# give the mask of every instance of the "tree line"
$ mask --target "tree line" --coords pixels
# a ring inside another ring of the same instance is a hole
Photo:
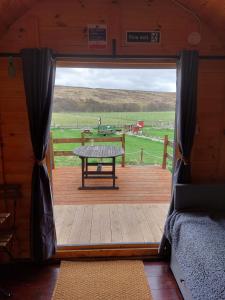
[[[117,103],[107,102],[100,102],[90,99],[85,99],[85,101],[76,101],[76,102],[72,99],[67,99],[65,100],[61,98],[54,98],[54,112],[111,112],[133,112],[166,111],[172,111],[175,109],[175,105],[170,103],[156,102],[145,103],[141,102],[140,103],[134,102],[127,103],[121,102],[123,103],[115,102]]]

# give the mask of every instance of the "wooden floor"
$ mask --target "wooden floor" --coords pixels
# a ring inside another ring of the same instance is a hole
[[[119,166],[116,167],[116,172],[118,176],[117,183],[119,190],[78,190],[78,188],[81,184],[81,171],[80,167],[58,167],[53,170],[53,183],[54,205],[62,204],[65,205],[85,204],[123,204],[154,203],[164,203],[170,201],[171,185],[171,174],[168,170],[164,170],[159,166],[127,166],[123,168]],[[89,179],[88,182],[90,185],[105,184],[111,185],[111,181],[108,179],[105,180],[101,179]]]
[[[2,286],[7,287],[12,290],[13,294],[12,299],[17,300],[51,300],[58,274],[59,268],[59,264],[45,265],[36,265],[21,263],[11,264],[1,266],[0,281]],[[167,262],[144,262],[145,271],[151,291],[153,300],[179,300],[183,299],[180,293],[175,280],[170,270]]]
[[[126,166],[125,168],[117,167],[117,173],[118,177],[117,182],[120,190],[79,190],[81,178],[81,172],[80,167],[61,167],[53,170],[53,180],[54,208],[58,245],[65,245],[117,243],[153,243],[161,240],[165,219],[168,209],[168,204],[170,199],[171,179],[171,174],[168,170],[164,170],[158,166]],[[89,184],[107,184],[108,178],[106,181],[102,180],[92,179]]]
[[[55,205],[54,208],[56,227],[58,245],[75,244],[73,245],[82,244],[123,243],[133,243],[160,242],[167,212],[168,212],[168,204],[135,204],[131,205],[127,204],[110,204],[108,205]]]

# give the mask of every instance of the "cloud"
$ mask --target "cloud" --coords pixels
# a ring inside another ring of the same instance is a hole
[[[75,68],[57,68],[56,75],[56,85],[72,86],[81,87],[97,88],[118,89],[136,90],[149,91],[153,91],[176,92],[176,69],[119,69]]]

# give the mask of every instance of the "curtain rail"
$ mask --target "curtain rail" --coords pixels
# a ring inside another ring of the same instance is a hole
[[[101,55],[95,54],[97,55],[89,54],[70,54],[54,53],[53,56],[56,59],[74,59],[72,58],[81,59],[108,59],[121,60],[125,59],[129,60],[136,59],[163,60],[175,60],[180,58],[180,56],[178,55]],[[225,55],[211,55],[213,56],[207,55],[199,56],[199,59],[204,60],[225,60]],[[5,57],[21,57],[21,53],[6,52],[2,52],[4,53],[0,53],[0,57],[4,58]]]

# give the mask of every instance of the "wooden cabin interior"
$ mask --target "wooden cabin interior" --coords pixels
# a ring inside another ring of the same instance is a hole
[[[57,65],[66,67],[79,66],[106,66],[162,68],[175,67],[182,50],[198,52],[197,102],[196,125],[190,159],[192,184],[222,184],[225,180],[225,32],[225,2],[220,0],[105,0],[0,0],[0,141],[1,145],[0,160],[0,194],[1,220],[7,219],[7,212],[16,217],[10,221],[13,228],[13,238],[6,252],[7,235],[0,240],[1,257],[0,277],[1,295],[12,290],[12,299],[51,299],[59,272],[61,259],[81,261],[97,261],[115,259],[144,260],[144,268],[153,299],[183,299],[169,265],[169,258],[158,255],[159,244],[154,244],[151,251],[139,245],[82,247],[70,247],[66,249],[56,249],[56,253],[47,257],[47,261],[34,260],[32,253],[33,244],[31,234],[31,213],[32,171],[35,163],[39,167],[43,160],[34,156],[28,120],[37,117],[33,108],[33,115],[28,114],[24,77],[23,54],[20,50],[49,48]],[[88,42],[88,27],[91,23],[105,27],[107,34],[106,40],[102,47],[96,47]],[[150,43],[127,41],[127,32],[145,32],[147,31],[160,32],[160,42]],[[9,203],[6,212],[5,201]],[[97,299],[110,299],[103,296]],[[129,299],[122,297],[113,299]]]

